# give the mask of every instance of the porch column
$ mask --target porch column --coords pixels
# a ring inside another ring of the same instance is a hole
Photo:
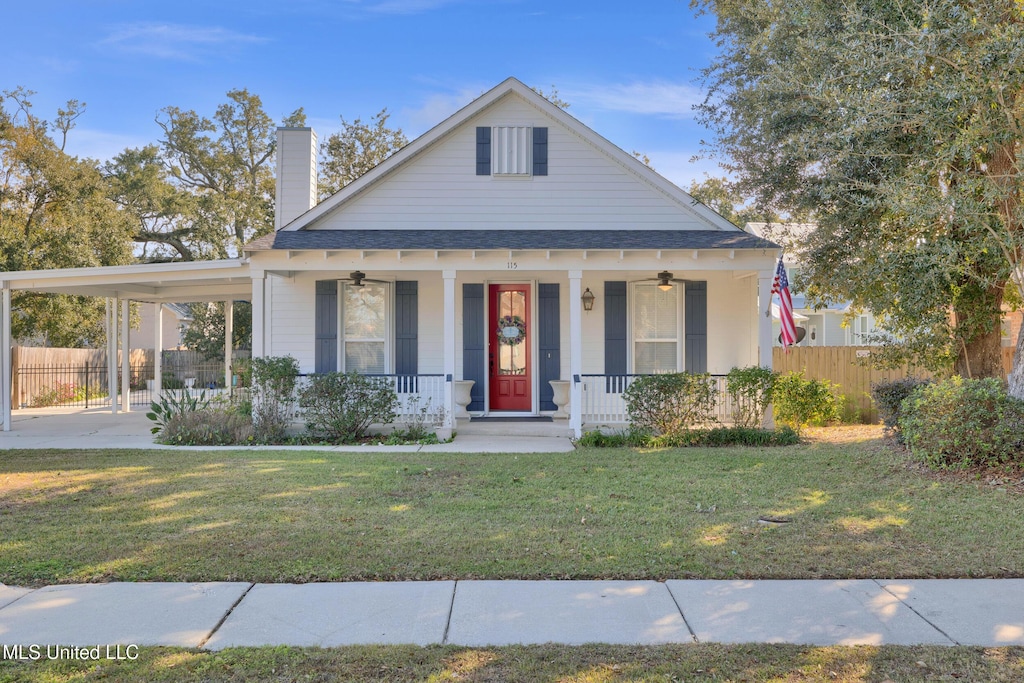
[[[131,377],[130,364],[130,300],[125,299],[121,301],[121,370],[122,374],[121,381],[122,402],[121,407],[121,412],[130,412],[130,381]]]
[[[150,397],[151,401],[158,401],[162,391],[162,343],[163,327],[162,318],[163,304],[156,302],[153,306],[153,312],[155,320],[154,361],[154,374],[153,391]]]
[[[773,366],[772,349],[772,288],[774,276],[773,271],[759,271],[758,276],[758,298],[757,302],[758,328],[758,343],[759,365],[771,370]],[[763,426],[767,428],[774,428],[773,410],[770,404],[766,411]]]
[[[454,382],[455,378],[456,356],[456,270],[444,270],[443,274],[443,369],[445,376],[445,427],[454,427],[455,423]]]
[[[265,355],[264,335],[265,319],[264,308],[266,276],[264,272],[252,272],[252,341],[251,358],[259,358]]]
[[[570,410],[569,425],[575,438],[579,438],[582,433],[582,386],[581,382],[582,366],[582,333],[581,286],[582,270],[572,270],[568,272],[569,282],[569,292],[570,364]]]
[[[2,281],[2,304],[0,314],[0,404],[2,404],[2,431],[12,431],[12,395],[13,373],[11,351],[11,332],[12,304],[10,283]]]
[[[117,370],[118,327],[117,322],[117,297],[106,299],[106,316],[108,389],[112,414],[116,414],[118,409]]]
[[[232,361],[233,339],[233,301],[224,301],[225,323],[225,389],[230,396],[231,389],[232,373],[231,365]]]

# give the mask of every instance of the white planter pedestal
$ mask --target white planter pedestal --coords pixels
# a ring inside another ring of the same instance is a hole
[[[462,419],[469,420],[470,416],[467,410],[467,406],[471,401],[471,390],[476,381],[473,380],[459,380],[454,382],[455,386],[455,393],[454,397],[456,405],[454,416],[455,420]]]
[[[567,408],[570,401],[570,383],[566,380],[548,380],[553,390],[553,401],[556,406],[556,411],[553,415],[553,419],[568,419],[569,415]]]

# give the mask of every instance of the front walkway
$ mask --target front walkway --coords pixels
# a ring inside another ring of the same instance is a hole
[[[135,449],[260,450],[321,450],[342,452],[427,452],[492,453],[546,453],[571,452],[575,448],[567,436],[569,427],[556,424],[529,425],[541,435],[523,436],[523,423],[459,423],[454,441],[446,444],[398,446],[370,445],[346,446],[256,446],[192,447],[168,446],[154,443],[150,430],[154,424],[145,415],[146,410],[141,407],[132,412],[113,414],[109,408],[49,408],[16,410],[12,414],[12,431],[0,433],[0,449]]]
[[[815,645],[927,645],[1024,646],[1024,579],[984,580],[866,580],[732,581],[720,580],[616,581],[468,581],[277,584],[234,582],[198,583],[128,583],[55,585],[34,590],[0,585],[0,639],[6,646],[23,645],[101,646],[101,654],[120,651],[117,646],[159,645],[219,649],[230,647],[271,645],[328,647],[363,644],[451,644],[471,646],[554,643],[576,645],[593,642],[638,645],[669,643],[789,643]]]

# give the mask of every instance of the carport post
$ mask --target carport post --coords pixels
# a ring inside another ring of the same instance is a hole
[[[162,390],[162,346],[163,328],[162,315],[163,305],[160,303],[154,303],[153,308],[155,323],[154,358],[154,370],[153,391],[150,400],[154,402],[159,400]]]
[[[122,412],[130,412],[130,328],[130,301],[126,299],[121,301],[121,312],[122,316],[121,323],[121,367],[122,375],[121,379],[122,397],[122,403],[121,408]]]
[[[11,308],[12,304],[10,283],[2,281],[2,313],[0,313],[0,404],[2,404],[2,421],[3,431],[11,431],[12,395],[13,373],[11,351]]]
[[[232,360],[233,338],[233,301],[229,300],[224,302],[225,324],[225,390],[230,397],[232,386],[232,371],[231,364]]]
[[[570,375],[570,412],[569,425],[574,438],[580,438],[582,434],[583,419],[582,414],[582,386],[580,380],[582,372],[582,333],[581,288],[582,270],[569,270],[568,274],[569,282],[569,295]]]
[[[108,381],[108,392],[111,404],[111,412],[116,415],[118,402],[117,381],[117,325],[116,320],[117,302],[116,298],[106,298],[107,361]]]

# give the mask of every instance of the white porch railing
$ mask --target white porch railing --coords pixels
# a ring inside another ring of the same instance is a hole
[[[629,420],[623,393],[636,379],[646,375],[607,375],[585,374],[581,376],[582,390],[582,418],[585,426],[627,424]],[[717,395],[715,415],[717,420],[722,423],[731,423],[733,419],[733,402],[726,389],[726,375],[712,375],[711,379],[715,382]]]
[[[368,376],[388,382],[398,398],[397,415],[396,422],[408,422],[423,415],[428,419],[445,408],[445,376],[440,374],[397,375],[393,374],[383,375],[374,374]],[[308,385],[311,376],[301,375],[297,378],[296,389],[296,401],[290,414],[296,420],[302,420],[302,408],[299,404],[298,397],[304,387]]]

